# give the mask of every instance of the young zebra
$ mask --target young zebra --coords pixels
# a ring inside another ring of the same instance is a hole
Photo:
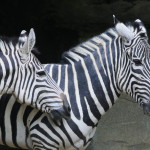
[[[68,118],[70,115],[70,107],[68,103],[65,95],[62,90],[58,87],[55,81],[50,77],[48,73],[44,68],[39,61],[32,53],[33,48],[35,43],[35,34],[33,29],[31,29],[29,35],[30,36],[26,36],[24,31],[23,30],[19,38],[14,38],[0,37],[0,90],[0,94],[13,94],[18,102],[20,103],[24,103],[40,110],[43,112],[49,113],[51,117],[56,119],[60,119],[63,117]]]
[[[150,51],[150,47],[148,43],[148,39],[146,30],[143,24],[140,20],[136,20],[135,22],[124,24],[120,22],[116,23],[115,28],[110,28],[105,32],[73,48],[63,55],[64,64],[51,64],[45,65],[45,67],[58,84],[65,92],[71,106],[71,119],[67,120],[62,119],[59,124],[55,122],[39,111],[25,105],[21,105],[16,102],[13,96],[4,95],[0,102],[0,106],[4,105],[0,113],[0,128],[0,143],[10,146],[24,149],[45,150],[84,150],[89,144],[93,137],[97,127],[97,125],[101,117],[116,101],[123,91],[135,99],[144,109],[145,113],[149,114],[150,105],[150,101],[149,97],[150,93],[150,60],[149,55]]]

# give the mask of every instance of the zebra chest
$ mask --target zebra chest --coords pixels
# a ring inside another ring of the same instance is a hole
[[[90,143],[91,142],[96,130],[96,128],[92,128],[94,129],[90,129],[89,131],[85,130],[83,132],[85,138],[83,139],[82,139],[76,135],[78,134],[76,132],[74,135],[73,144],[72,144],[68,142],[68,145],[66,145],[66,149],[64,150],[83,150],[87,148]]]
[[[64,126],[68,134],[61,137],[64,138],[65,142],[65,150],[84,150],[90,143],[94,135],[96,130],[96,125],[95,127],[89,126],[87,126],[87,123],[86,125],[82,119],[80,120],[71,120],[64,123]],[[62,130],[63,128],[61,125],[60,129]],[[62,148],[59,149],[62,150]],[[73,123],[75,122],[76,124]]]
[[[44,140],[43,143],[41,139],[40,143],[42,147],[43,146],[47,149],[51,149],[56,150],[54,149],[61,150],[83,150],[88,146],[92,139],[94,135],[96,130],[96,125],[95,127],[89,126],[82,121],[84,120],[72,119],[74,120],[70,119],[69,121],[62,120],[61,125],[57,125],[52,122],[52,121],[47,119],[47,117],[44,117],[41,121],[41,123],[37,125],[36,124],[34,129],[38,130],[41,134],[42,139],[46,140],[47,143],[50,143],[48,144],[45,144]],[[31,138],[35,130],[32,130],[30,134],[31,136]],[[46,131],[45,133],[43,130],[43,129]],[[34,146],[34,143],[33,144]]]

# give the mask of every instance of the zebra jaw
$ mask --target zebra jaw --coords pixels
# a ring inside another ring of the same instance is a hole
[[[148,101],[143,101],[142,99],[141,104],[142,108],[143,106],[143,110],[144,114],[149,115],[150,117],[150,102]]]

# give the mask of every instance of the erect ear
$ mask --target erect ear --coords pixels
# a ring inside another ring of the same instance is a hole
[[[126,40],[130,41],[131,40],[134,38],[134,33],[131,31],[129,29],[125,24],[121,22],[117,19],[116,18],[114,14],[113,16],[114,20],[115,28],[118,34],[123,37],[127,39]]]
[[[35,44],[35,34],[33,29],[31,27],[29,34],[27,38],[25,38],[25,44],[24,42],[22,49],[21,47],[20,51],[24,58],[28,56],[31,52],[31,51]],[[24,33],[24,31],[21,32]]]

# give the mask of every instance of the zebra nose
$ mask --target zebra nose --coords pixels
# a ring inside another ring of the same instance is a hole
[[[67,100],[68,99],[64,99],[64,106],[67,112],[70,114],[71,109],[69,104]]]
[[[61,93],[60,96],[63,101],[64,105],[64,109],[66,114],[68,117],[69,118],[70,117],[70,113],[71,109],[65,94]]]
[[[69,120],[71,115],[70,116],[71,112],[70,114],[71,109],[67,100],[66,96],[64,94],[62,95],[61,93],[61,98],[63,101],[63,107],[60,108],[55,110],[56,109],[52,110],[51,109],[51,114],[50,115],[53,120],[55,120],[59,121],[63,118],[67,120]]]

